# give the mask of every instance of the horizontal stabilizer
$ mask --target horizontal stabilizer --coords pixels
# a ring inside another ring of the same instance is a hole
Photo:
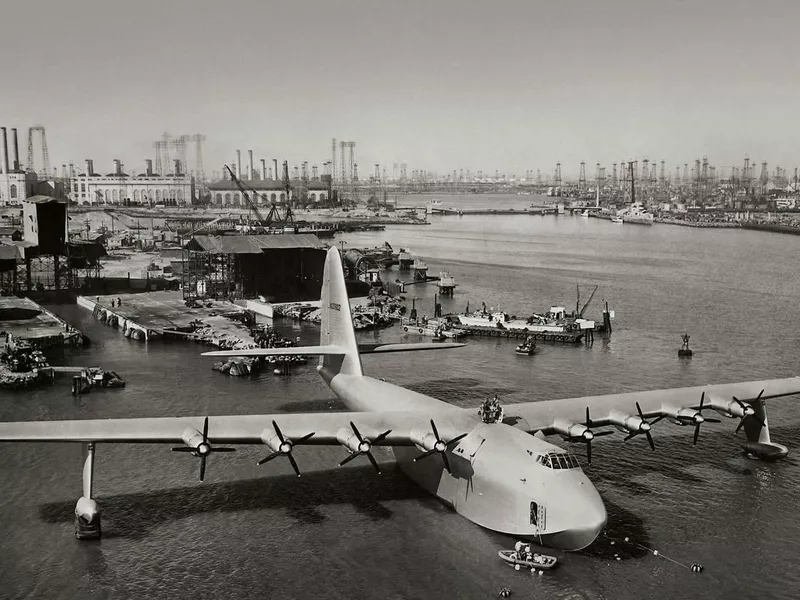
[[[466,345],[462,343],[445,342],[443,343],[408,343],[386,344],[359,344],[358,349],[360,354],[364,354],[386,352],[403,352],[408,351],[431,350],[449,349],[462,347]]]
[[[206,352],[201,355],[205,356],[227,357],[262,356],[307,356],[330,355],[343,355],[347,352],[344,348],[334,345],[327,345],[323,346],[310,346],[296,347],[274,348],[261,348],[234,350],[216,351]]]

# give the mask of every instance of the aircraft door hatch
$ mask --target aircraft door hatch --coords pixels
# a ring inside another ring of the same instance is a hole
[[[536,526],[540,530],[546,530],[546,511],[545,506],[534,501],[530,502],[530,524]]]
[[[482,436],[476,433],[472,433],[461,440],[454,452],[456,454],[472,462],[485,440]]]

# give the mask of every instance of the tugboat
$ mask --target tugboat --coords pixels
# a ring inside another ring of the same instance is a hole
[[[518,354],[532,356],[536,351],[536,345],[535,341],[532,337],[528,336],[524,342],[516,347],[516,353]]]

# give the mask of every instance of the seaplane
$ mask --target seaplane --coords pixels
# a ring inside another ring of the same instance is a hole
[[[371,452],[374,447],[391,447],[398,466],[412,480],[476,525],[553,548],[574,551],[590,546],[606,525],[607,515],[603,500],[574,455],[548,440],[549,436],[584,445],[590,463],[592,439],[621,431],[627,441],[638,437],[655,450],[654,427],[661,419],[673,426],[693,428],[695,445],[704,422],[720,422],[708,413],[739,420],[736,430],[745,429],[744,451],[755,458],[774,460],[787,456],[788,449],[770,439],[765,401],[800,393],[800,377],[508,404],[491,420],[474,409],[465,409],[364,374],[361,356],[377,353],[459,348],[460,343],[382,344],[357,344],[340,258],[335,246],[326,255],[321,293],[321,330],[319,346],[206,352],[206,356],[284,356],[297,354],[319,356],[318,373],[349,410],[317,413],[13,422],[0,422],[0,442],[75,442],[83,445],[83,491],[75,510],[76,537],[84,540],[101,536],[101,510],[93,494],[94,464],[97,448],[103,444],[164,444],[198,459],[200,480],[205,478],[207,460],[215,453],[228,453],[245,444],[265,446],[266,454],[257,464],[286,459],[299,477],[301,473],[294,453],[303,445],[329,446],[340,467],[358,459],[369,461],[379,475],[382,469]]]

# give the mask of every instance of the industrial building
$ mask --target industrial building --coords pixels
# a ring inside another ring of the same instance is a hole
[[[70,178],[69,189],[69,199],[81,205],[116,205],[128,203],[146,205],[167,204],[179,206],[190,204],[195,196],[194,180],[182,171],[179,161],[175,160],[175,172],[165,175],[152,172],[152,160],[146,160],[146,172],[136,176],[125,173],[120,160],[114,159],[114,171],[104,176],[94,172],[93,160],[86,160],[86,172]]]
[[[296,300],[316,300],[320,297],[324,263],[326,256],[325,245],[314,234],[281,234],[283,235],[223,236],[195,235],[188,243],[183,250],[182,283],[184,299],[250,299],[262,296],[269,301]]]
[[[11,129],[13,141],[13,160],[9,151],[8,132],[6,127],[0,127],[0,206],[9,206],[20,205],[23,200],[36,194],[36,189],[38,180],[36,174],[23,169],[19,159],[19,150],[18,137],[16,128]]]
[[[255,179],[241,182],[254,192],[250,199],[258,205],[266,205],[286,201],[286,191],[284,182],[273,180]],[[234,181],[227,179],[211,183],[208,188],[212,195],[212,204],[219,206],[246,206],[247,204],[242,198],[239,188]],[[329,183],[322,181],[309,181],[303,186],[308,203],[325,202],[329,197]],[[300,181],[291,181],[290,200],[298,200],[300,195],[298,191]]]

